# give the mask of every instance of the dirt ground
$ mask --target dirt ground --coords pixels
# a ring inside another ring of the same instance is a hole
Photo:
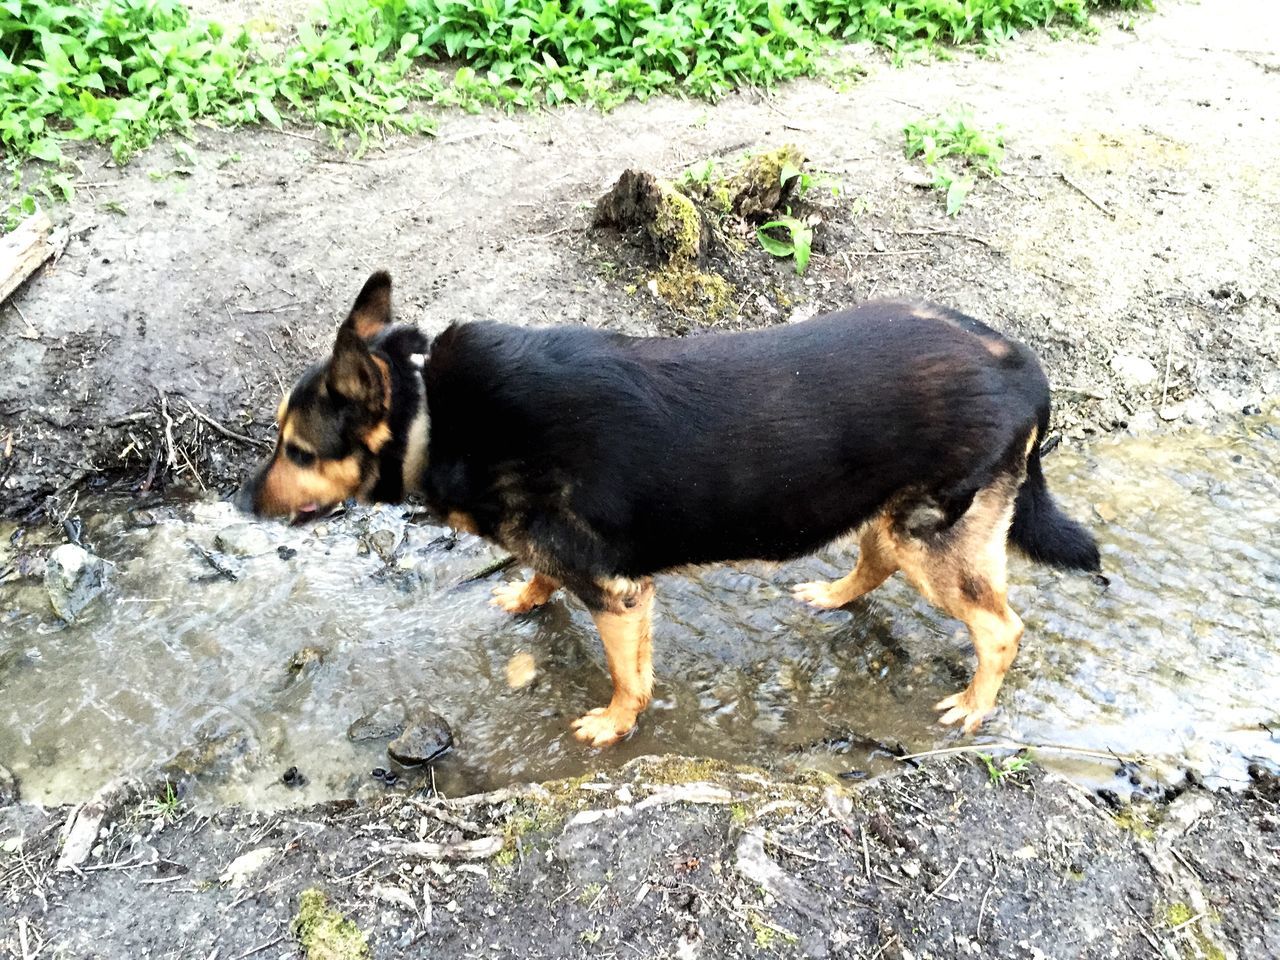
[[[1166,2],[1156,16],[1107,20],[1097,40],[1027,37],[987,60],[969,54],[895,69],[874,51],[858,51],[870,74],[851,86],[796,82],[769,96],[747,91],[716,105],[663,98],[606,114],[577,108],[518,115],[442,113],[437,139],[390,139],[360,156],[334,150],[323,130],[197,130],[189,165],[164,141],[120,169],[87,147],[76,202],[53,212],[72,232],[67,251],[0,310],[0,481],[4,513],[34,520],[71,513],[82,488],[229,490],[259,451],[283,386],[321,352],[366,273],[387,266],[395,274],[400,317],[433,332],[472,317],[696,336],[707,323],[655,299],[634,249],[590,225],[593,202],[630,166],[667,174],[792,142],[845,189],[828,204],[808,274],[751,249],[739,266],[728,328],[778,322],[875,296],[906,295],[951,303],[1021,337],[1040,353],[1056,387],[1056,428],[1069,444],[1118,430],[1151,431],[1248,414],[1280,387],[1280,29],[1264,0],[1198,5]],[[449,800],[393,791],[384,801],[266,813],[163,809],[154,786],[125,788],[108,803],[88,857],[76,870],[54,871],[66,825],[91,812],[0,801],[0,956],[241,959],[298,957],[292,926],[304,889],[319,888],[352,921],[376,956],[719,957],[1259,957],[1280,955],[1280,799],[1273,779],[1232,795],[1193,787],[1151,806],[1121,807],[1035,768],[994,785],[976,760],[940,759],[854,788],[829,781],[778,782],[753,772],[670,758],[632,763],[617,775]],[[981,183],[955,220],[902,154],[902,123],[961,101],[1006,131],[1005,176]]]
[[[450,322],[486,317],[522,323],[582,323],[634,332],[697,332],[704,324],[657,301],[615,237],[589,227],[593,201],[629,166],[672,176],[711,157],[729,160],[790,141],[845,188],[827,207],[809,272],[799,280],[788,263],[749,250],[727,326],[771,323],[876,296],[903,294],[936,299],[974,313],[1026,340],[1040,352],[1058,391],[1056,423],[1068,439],[1236,415],[1274,393],[1278,372],[1280,247],[1280,33],[1262,0],[1219,6],[1168,3],[1154,16],[1106,21],[1096,41],[1028,36],[990,60],[963,54],[897,69],[871,50],[857,51],[871,75],[853,85],[794,82],[770,97],[747,91],[717,104],[662,98],[604,113],[574,108],[510,116],[443,112],[437,139],[389,139],[359,157],[333,150],[323,130],[197,130],[190,166],[164,141],[120,169],[86,147],[77,200],[54,214],[72,231],[65,254],[1,309],[0,482],[8,515],[68,510],[78,487],[116,482],[153,491],[172,482],[225,492],[258,450],[212,426],[264,439],[283,384],[321,353],[365,273],[386,266],[396,275],[400,317],[436,332]],[[971,104],[980,122],[1003,125],[1008,144],[1005,176],[980,184],[957,219],[946,219],[937,193],[920,187],[921,167],[902,156],[902,123],[958,102]]]
[[[79,810],[0,807],[0,921],[0,955],[78,958],[286,958],[300,955],[293,925],[304,890],[318,889],[360,932],[347,928],[346,952],[322,952],[310,942],[311,960],[358,958],[361,935],[375,957],[808,957],[1211,958],[1276,956],[1280,946],[1274,877],[1280,874],[1280,812],[1274,780],[1237,795],[1191,788],[1164,803],[1116,810],[1074,785],[1033,768],[993,785],[979,761],[962,758],[936,760],[848,792],[834,780],[776,782],[753,770],[675,758],[635,760],[617,774],[451,800],[394,794],[379,802],[340,804],[268,815],[237,812],[161,814],[129,795],[107,806],[93,853],[75,872],[53,870],[62,825]]]

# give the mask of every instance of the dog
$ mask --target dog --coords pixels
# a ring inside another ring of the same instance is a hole
[[[1051,414],[1049,384],[1032,350],[959,312],[931,304],[882,301],[770,328],[676,339],[633,337],[578,327],[527,328],[490,322],[455,323],[431,340],[414,327],[392,324],[390,276],[371,275],[339,328],[331,357],[302,375],[278,407],[275,449],[235,494],[242,510],[299,523],[324,515],[346,501],[396,502],[416,493],[451,526],[502,545],[533,572],[526,582],[496,588],[493,602],[515,615],[547,603],[561,586],[587,606],[600,633],[613,683],[612,700],[572,723],[578,739],[600,748],[629,734],[651,698],[654,574],[695,565],[740,560],[782,561],[810,553],[845,535],[856,534],[860,548],[855,569],[842,579],[794,586],[797,599],[827,610],[848,605],[900,570],[927,600],[969,627],[978,665],[968,688],[937,703],[941,721],[972,733],[991,712],[1024,630],[1006,597],[1007,543],[1033,560],[1070,569],[1099,570],[1099,550],[1090,533],[1062,513],[1047,489],[1039,451]]]

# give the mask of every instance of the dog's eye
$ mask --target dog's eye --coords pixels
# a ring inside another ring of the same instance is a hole
[[[292,443],[285,444],[285,454],[294,464],[300,467],[305,468],[312,466],[316,460],[316,455],[309,451],[303,449]]]

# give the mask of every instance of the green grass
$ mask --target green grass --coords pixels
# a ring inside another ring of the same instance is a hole
[[[969,110],[956,107],[941,115],[921,118],[904,126],[905,150],[907,157],[919,157],[933,178],[933,187],[945,194],[947,215],[957,215],[976,181],[970,171],[992,177],[1000,175],[1004,152],[1003,132],[999,127],[987,129],[978,125]]]
[[[667,89],[713,99],[740,85],[771,86],[779,81],[829,69],[823,54],[835,43],[866,38],[896,49],[919,44],[989,43],[1009,39],[1023,30],[1055,24],[1085,27],[1092,6],[1146,7],[1151,0],[328,0],[282,51],[268,51],[249,33],[194,19],[177,0],[99,0],[75,4],[44,0],[0,0],[0,149],[11,158],[59,162],[66,140],[93,140],[107,144],[120,162],[167,131],[189,132],[197,121],[225,125],[297,118],[366,135],[383,127],[422,131],[432,127],[431,118],[412,109],[416,100],[448,104],[529,106],[583,100],[605,107]],[[435,63],[457,68],[452,75],[426,67]]]

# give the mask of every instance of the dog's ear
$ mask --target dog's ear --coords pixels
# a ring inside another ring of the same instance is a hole
[[[357,297],[354,305],[343,326],[351,328],[361,340],[368,341],[383,331],[391,323],[391,277],[386,271],[378,271],[370,276]]]
[[[388,385],[386,376],[365,342],[357,333],[355,325],[347,321],[339,330],[327,374],[328,385],[335,394],[357,405],[368,414],[379,415],[385,412],[388,402]]]

